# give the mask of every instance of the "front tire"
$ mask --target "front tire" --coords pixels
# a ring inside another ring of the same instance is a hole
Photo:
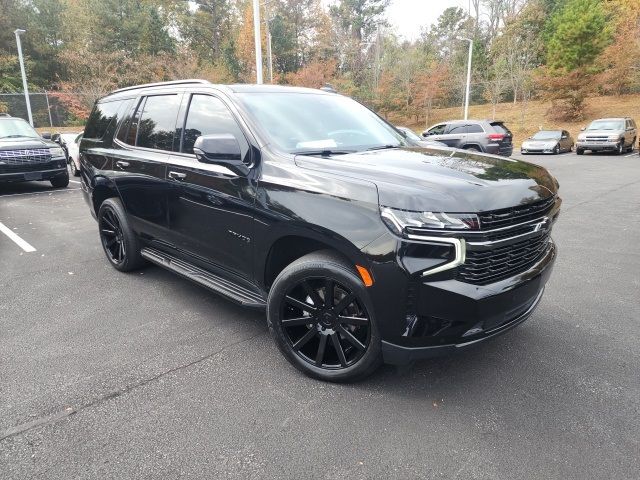
[[[74,177],[78,177],[80,175],[80,171],[79,170],[76,166],[75,162],[71,157],[69,160],[69,165],[71,173]]]
[[[554,147],[553,154],[556,155],[560,154],[560,147],[561,146],[557,145]]]
[[[65,171],[65,173],[52,178],[50,180],[52,187],[57,188],[65,188],[68,186],[69,182],[69,176],[68,172]]]
[[[140,254],[140,246],[137,237],[131,228],[127,218],[126,213],[119,199],[115,198],[109,198],[102,203],[98,212],[98,223],[101,242],[107,258],[112,266],[118,270],[125,272],[137,269],[144,264],[144,260]]]
[[[578,155],[582,155],[584,154],[584,150],[580,148],[576,148],[576,154]]]
[[[624,140],[621,140],[618,145],[617,148],[616,153],[619,155],[621,155],[625,153],[625,151]]]
[[[285,268],[277,277],[269,293],[267,311],[268,327],[278,347],[290,363],[307,375],[321,380],[335,382],[347,382],[359,380],[372,373],[382,363],[381,342],[368,290],[350,265],[332,252],[324,251],[309,254],[297,260]]]

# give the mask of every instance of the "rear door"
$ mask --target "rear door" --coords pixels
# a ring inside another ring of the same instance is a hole
[[[174,94],[151,95],[140,98],[136,108],[125,121],[117,134],[118,149],[113,153],[113,167],[116,184],[133,228],[143,238],[160,242],[166,242],[168,224],[167,203],[167,186],[165,175],[169,154],[175,149],[174,144],[175,129],[182,94]]]
[[[223,166],[199,162],[193,152],[194,141],[201,135],[231,133],[238,139],[245,163],[250,164],[251,153],[249,144],[233,113],[222,99],[209,93],[195,93],[185,98],[187,110],[183,125],[180,151],[172,156],[165,176],[170,186],[168,200],[170,229],[173,243],[193,260],[204,260],[244,278],[252,276],[253,210],[256,190],[255,185],[248,177],[237,175]]]

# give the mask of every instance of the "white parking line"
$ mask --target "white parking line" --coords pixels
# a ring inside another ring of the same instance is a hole
[[[79,188],[66,188],[68,189],[60,190],[52,190],[54,191],[48,190],[43,191],[27,192],[22,193],[6,194],[7,195],[0,194],[0,199],[7,197],[20,196],[30,195],[47,194],[61,193],[73,191],[82,190]]]
[[[34,252],[37,250],[27,242],[20,237],[10,229],[0,222],[0,232],[4,233],[10,239],[26,252]]]

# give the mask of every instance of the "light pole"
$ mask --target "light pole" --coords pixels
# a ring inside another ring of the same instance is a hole
[[[26,33],[26,30],[22,29],[16,29],[14,32],[15,34],[20,65],[23,84],[23,87],[27,110],[29,123],[33,126],[33,121],[30,103],[25,69],[21,45],[20,35]]]
[[[269,10],[269,6],[270,0],[266,0],[263,5],[265,10],[265,20],[267,43],[267,63],[269,79],[269,83],[273,84],[273,73],[272,50],[272,45],[271,28],[270,24],[271,18]]]
[[[460,37],[459,40],[469,42],[468,62],[467,69],[467,74],[466,87],[465,98],[464,119],[467,120],[468,118],[469,103],[470,95],[471,71],[472,64],[473,44],[473,40],[471,39]]]
[[[259,0],[253,0],[254,31],[255,52],[256,56],[256,84],[263,84],[262,59],[261,43],[260,22],[260,13],[259,9],[260,7]]]

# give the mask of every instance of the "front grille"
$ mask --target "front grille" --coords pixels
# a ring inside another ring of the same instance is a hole
[[[608,141],[608,136],[587,136],[587,140],[590,141],[604,142]]]
[[[526,270],[536,263],[548,250],[550,243],[550,235],[548,232],[538,236],[504,246],[482,251],[467,250],[465,263],[458,267],[457,276],[459,280],[479,285],[495,282],[515,275]]]
[[[16,165],[39,164],[50,162],[51,158],[51,154],[49,148],[39,148],[37,149],[5,150],[4,151],[0,150],[0,167]]]
[[[525,205],[521,205],[504,209],[481,213],[478,215],[480,220],[480,226],[482,230],[487,230],[510,226],[536,219],[547,215],[552,209],[556,200],[555,195],[543,200]]]

